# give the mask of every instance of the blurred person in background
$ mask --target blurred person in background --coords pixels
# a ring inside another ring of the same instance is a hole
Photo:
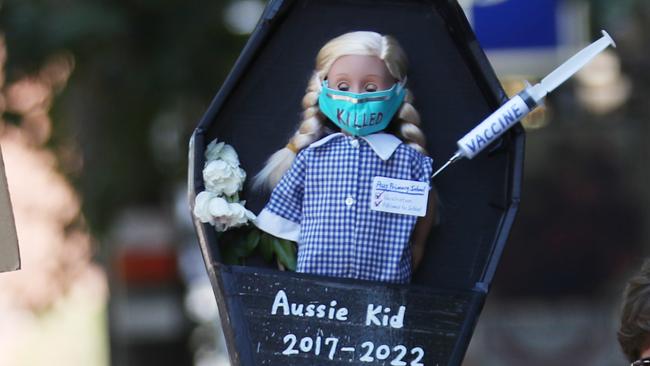
[[[624,292],[621,316],[621,323],[618,333],[618,340],[627,359],[632,362],[631,366],[650,365],[650,259],[646,259],[639,272],[628,281]]]

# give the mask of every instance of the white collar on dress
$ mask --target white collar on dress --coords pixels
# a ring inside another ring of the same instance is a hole
[[[363,139],[370,145],[373,150],[381,159],[385,161],[389,159],[397,148],[402,142],[399,138],[391,134],[381,132],[361,137]],[[342,133],[335,133],[328,135],[310,145],[310,147],[316,147],[324,145],[335,137],[340,136],[346,136]]]

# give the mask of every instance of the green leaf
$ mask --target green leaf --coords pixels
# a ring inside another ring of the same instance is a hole
[[[270,235],[265,233],[261,233],[260,240],[258,246],[261,254],[265,261],[271,262],[273,258],[273,242],[272,244],[273,239]]]
[[[259,229],[253,227],[250,231],[245,237],[243,245],[245,253],[245,257],[250,256],[252,252],[256,249],[260,241],[260,237],[261,237]]]
[[[236,193],[230,196],[224,196],[224,198],[227,202],[232,203],[238,203],[240,202],[239,195],[240,194]]]
[[[284,265],[288,269],[295,272],[296,266],[296,251],[293,242],[286,240],[275,238],[273,238],[273,248],[276,255],[280,263]]]

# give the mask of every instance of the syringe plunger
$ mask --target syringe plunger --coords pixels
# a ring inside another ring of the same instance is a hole
[[[536,85],[527,87],[503,105],[457,142],[458,150],[445,164],[432,175],[432,179],[448,166],[463,157],[471,159],[504,133],[539,105],[546,95],[569,78],[598,54],[611,45],[615,47],[613,39],[603,30],[603,37],[586,47],[561,65]]]

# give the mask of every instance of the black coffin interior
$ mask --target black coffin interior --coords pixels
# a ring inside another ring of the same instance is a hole
[[[434,160],[434,169],[443,164],[456,150],[456,141],[499,106],[506,98],[462,11],[455,1],[413,0],[297,0],[293,1],[271,1],[231,73],[195,130],[190,147],[190,201],[204,188],[201,173],[204,161],[203,152],[207,144],[215,137],[234,146],[249,177],[259,171],[270,154],[284,145],[297,126],[301,110],[300,103],[319,48],[329,39],[351,30],[371,30],[395,36],[406,50],[410,60],[409,85],[415,96],[415,106],[421,114],[429,152]],[[473,160],[461,160],[434,180],[441,199],[441,223],[429,236],[425,257],[411,285],[394,289],[398,293],[455,293],[465,297],[468,305],[456,308],[463,319],[456,324],[455,335],[432,361],[442,364],[459,364],[463,356],[510,230],[519,201],[524,142],[523,129],[517,126]],[[295,284],[295,280],[304,281],[305,286],[315,283],[360,288],[382,286],[361,281],[322,279],[266,269],[256,269],[222,265],[212,226],[196,222],[197,234],[225,323],[231,356],[234,362],[244,364],[260,364],[248,345],[256,330],[246,322],[251,312],[247,310],[245,298],[238,297],[237,286],[255,275]],[[243,194],[249,208],[258,214],[268,198],[268,193],[255,192],[247,188]]]

